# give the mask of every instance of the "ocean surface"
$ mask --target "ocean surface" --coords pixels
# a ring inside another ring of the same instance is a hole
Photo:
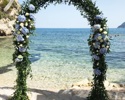
[[[66,84],[73,82],[77,82],[82,80],[86,78],[90,78],[91,79],[93,78],[92,73],[93,75],[92,62],[90,54],[87,39],[88,39],[91,32],[89,28],[77,29],[51,29],[45,28],[47,29],[42,29],[38,28],[40,29],[36,29],[35,35],[30,38],[31,42],[30,44],[30,48],[29,53],[30,51],[31,56],[30,58],[32,62],[32,66],[33,74],[38,76],[45,80],[47,79],[53,81],[62,82],[66,82]],[[112,37],[110,41],[111,43],[111,49],[110,47],[111,52],[107,55],[106,59],[108,66],[107,75],[107,79],[108,81],[117,82],[125,82],[125,33],[125,29],[111,28],[109,30],[109,35]]]

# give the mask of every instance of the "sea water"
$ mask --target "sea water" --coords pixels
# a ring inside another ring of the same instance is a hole
[[[93,70],[92,67],[92,60],[90,55],[88,43],[87,39],[88,39],[91,32],[89,28],[77,29],[69,29],[63,28],[65,29],[61,29],[45,28],[47,29],[38,28],[37,30],[36,28],[35,36],[33,36],[29,39],[33,42],[30,43],[30,49],[29,51],[31,55],[30,58],[32,62],[32,66],[33,74],[34,75],[41,77],[41,79],[48,80],[52,82],[57,82],[55,81],[62,83],[67,84],[83,80],[83,79],[88,78],[92,79]],[[111,49],[110,47],[111,53],[107,54],[106,61],[108,65],[107,75],[107,79],[108,81],[119,82],[125,82],[125,33],[125,29],[116,28],[113,28],[109,29],[109,34],[111,38],[110,43],[111,41]]]

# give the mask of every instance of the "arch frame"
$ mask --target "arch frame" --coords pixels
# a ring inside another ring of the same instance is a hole
[[[29,57],[30,55],[28,51],[29,47],[29,41],[30,43],[29,36],[32,35],[34,33],[35,27],[34,23],[35,19],[33,15],[33,14],[38,12],[42,6],[42,8],[46,8],[49,4],[57,4],[64,3],[70,5],[74,5],[80,12],[83,17],[87,19],[91,27],[91,32],[90,36],[88,40],[88,44],[90,48],[90,53],[92,57],[93,65],[93,77],[94,75],[92,89],[90,93],[87,98],[87,100],[109,100],[109,98],[106,89],[105,91],[104,81],[106,80],[106,76],[107,66],[105,59],[106,58],[106,54],[110,52],[110,42],[108,36],[108,29],[106,24],[107,20],[108,19],[104,18],[102,12],[97,8],[95,3],[92,2],[92,0],[27,0],[27,1],[23,3],[21,9],[17,18],[14,26],[15,28],[13,35],[14,35],[14,43],[15,51],[13,55],[13,60],[15,63],[17,70],[18,70],[16,83],[16,89],[12,98],[10,99],[13,100],[29,100],[29,98],[27,95],[27,83],[26,81],[28,76],[31,75],[31,65],[30,67],[31,61],[30,63]]]

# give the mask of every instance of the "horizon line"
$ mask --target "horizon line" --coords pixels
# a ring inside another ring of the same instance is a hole
[[[44,28],[48,29],[46,28],[51,29],[55,29],[53,28],[58,29],[56,28],[61,29],[81,29],[85,28],[85,27],[81,28],[82,27],[78,28],[71,28],[73,27],[69,28],[65,28],[65,27],[60,28],[56,27],[58,28],[53,27],[55,28],[51,27],[35,27],[38,28]],[[116,27],[107,27],[110,28],[118,28]],[[86,28],[90,29],[88,28],[92,28],[90,27],[86,27]]]

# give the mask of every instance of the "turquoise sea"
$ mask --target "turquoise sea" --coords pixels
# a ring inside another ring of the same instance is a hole
[[[77,29],[55,29],[49,28],[43,29],[38,28],[36,31],[35,36],[30,37],[32,41],[30,44],[30,48],[29,52],[31,53],[31,57],[30,58],[32,62],[32,66],[33,74],[38,76],[45,80],[49,80],[52,82],[57,82],[67,84],[80,81],[84,79],[84,78],[88,78],[92,79],[92,75],[93,73],[91,57],[89,51],[89,47],[87,41],[88,38],[90,34],[91,33],[89,28]],[[112,37],[110,41],[111,43],[111,52],[107,55],[107,59],[106,59],[108,66],[107,75],[107,79],[108,81],[119,82],[125,82],[125,33],[125,29],[115,28],[110,28],[109,31],[109,35]]]

